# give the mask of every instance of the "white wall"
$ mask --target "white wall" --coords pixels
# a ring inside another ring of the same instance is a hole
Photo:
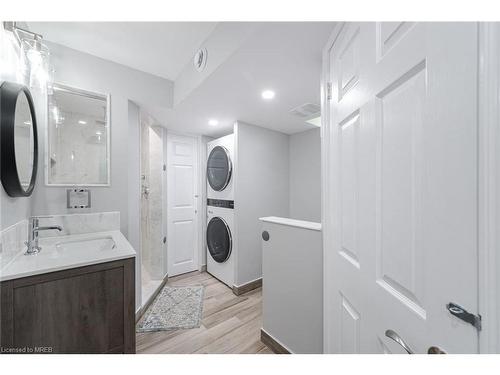
[[[262,277],[261,224],[258,218],[266,216],[278,216],[287,217],[289,213],[289,135],[248,124],[238,122],[234,127],[236,152],[235,169],[235,227],[237,242],[237,264],[235,284],[239,286]]]
[[[290,218],[309,221],[321,222],[321,148],[320,129],[318,128],[291,135],[289,139],[290,185]]]
[[[86,211],[94,212],[111,211],[119,211],[121,215],[121,231],[130,239],[134,248],[138,250],[139,224],[132,218],[137,217],[140,201],[137,184],[140,184],[139,151],[139,135],[138,123],[135,119],[138,105],[171,107],[173,99],[173,85],[171,81],[142,72],[87,54],[56,44],[48,43],[51,54],[51,62],[55,68],[54,81],[66,85],[111,95],[111,187],[92,187],[92,208]],[[39,166],[39,176],[37,186],[34,193],[33,208],[32,212],[36,215],[61,214],[75,211],[66,209],[66,188],[45,186],[44,181],[45,170],[44,163],[46,118],[39,118],[39,137],[41,162]]]
[[[130,171],[128,174],[128,213],[127,224],[129,228],[136,228],[140,227],[141,199],[140,161],[140,148],[131,148],[129,151],[129,160],[128,164]],[[140,140],[140,109],[134,102],[130,101],[128,103],[128,144],[133,144]],[[128,240],[135,249],[139,249],[140,245],[140,235],[139,231],[129,231]]]
[[[219,22],[215,29],[203,43],[200,47],[206,48],[208,52],[207,64],[202,72],[198,72],[190,61],[181,72],[175,81],[175,93],[174,104],[176,105],[180,103],[185,99],[198,87],[222,64],[241,46],[242,42],[255,32],[259,28],[259,23],[249,22]]]
[[[132,228],[140,228],[141,222],[141,202],[140,157],[140,148],[134,148],[129,151],[130,160],[129,165],[130,171],[127,176],[128,180],[128,212],[127,225],[129,229],[127,239],[138,254],[136,258],[136,307],[141,306],[141,260],[140,237],[140,230],[135,230]],[[128,143],[131,144],[140,140],[140,108],[134,103],[128,100]],[[121,222],[125,221],[122,217]]]
[[[200,249],[201,253],[199,258],[200,260],[200,266],[206,266],[207,262],[206,236],[207,218],[206,214],[207,208],[207,181],[206,177],[207,149],[207,143],[214,139],[207,136],[200,136],[199,160],[200,182],[199,182],[201,197],[201,202],[200,229],[201,227]]]
[[[269,242],[261,240],[263,251],[263,275],[264,279],[263,298],[263,330],[293,353],[302,353],[319,354],[323,353],[323,266],[322,235],[319,224],[314,230],[309,226],[303,226],[302,223],[287,219],[267,218],[261,224],[261,230],[266,230],[270,236]],[[307,251],[307,258],[303,255]]]
[[[21,63],[20,56],[20,49],[11,32],[5,31],[2,23],[0,26],[0,82],[7,81],[22,84],[26,84],[20,70]],[[3,187],[0,187],[0,206],[1,210],[0,221],[0,230],[26,219],[30,216],[32,200],[32,197],[12,198],[7,195]],[[45,114],[44,103],[45,93],[40,90],[31,90],[36,112],[37,119]],[[40,181],[41,175],[40,170],[36,176]]]

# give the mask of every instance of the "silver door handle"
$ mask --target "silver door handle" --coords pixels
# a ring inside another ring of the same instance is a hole
[[[401,346],[402,346],[405,351],[409,354],[414,354],[414,352],[398,334],[394,331],[390,329],[385,331],[385,336],[393,340]]]
[[[447,353],[438,347],[436,346],[432,346],[428,348],[427,354],[445,354]]]

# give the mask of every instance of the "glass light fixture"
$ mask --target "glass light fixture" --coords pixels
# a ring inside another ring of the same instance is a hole
[[[27,84],[32,88],[46,89],[49,78],[49,59],[50,53],[46,45],[43,44],[40,39],[36,38],[34,39],[22,39],[21,44],[22,55],[24,60],[24,71]]]
[[[13,41],[17,42],[20,48],[20,53],[18,57],[16,52],[16,60],[20,59],[20,64],[16,61],[15,65],[21,67],[20,72],[16,74],[18,76],[16,81],[21,82],[33,88],[37,88],[50,93],[51,87],[47,84],[53,81],[53,69],[50,69],[49,62],[49,49],[42,42],[43,37],[42,35],[19,26],[18,22],[12,21],[6,22],[5,20],[2,24],[4,30],[11,32]],[[2,42],[2,50],[3,48],[5,43]],[[0,61],[2,66],[5,61]],[[12,55],[7,52],[7,56]]]

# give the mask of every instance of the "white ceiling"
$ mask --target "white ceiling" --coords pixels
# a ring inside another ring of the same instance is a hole
[[[289,113],[291,109],[306,103],[320,104],[320,82],[322,50],[334,26],[332,22],[258,22],[253,33],[245,39],[237,49],[186,98],[174,108],[159,107],[149,108],[146,103],[138,103],[164,126],[178,131],[215,136],[231,133],[234,122],[238,120],[290,134],[314,128],[314,126]],[[174,80],[186,65],[191,63],[192,55],[214,29],[217,23],[56,23],[29,23],[30,30],[44,34],[45,39],[141,70]],[[274,100],[264,101],[260,95],[263,89],[272,89],[277,93]],[[207,121],[213,117],[219,121],[219,126],[209,126]],[[207,52],[210,60],[211,49]]]
[[[172,110],[154,114],[162,123],[166,121],[166,126],[177,130],[216,136],[231,132],[234,122],[238,120],[290,134],[314,128],[315,126],[307,123],[302,119],[289,113],[291,109],[306,103],[320,104],[320,83],[322,50],[333,28],[334,23],[293,22],[295,23],[263,23],[259,30],[243,43],[239,49],[230,57],[187,98]],[[271,101],[266,101],[261,98],[261,92],[265,89],[273,89],[277,96]],[[215,127],[207,125],[210,118],[219,119],[219,125]]]
[[[32,31],[42,34],[47,40],[115,62],[174,81],[183,68],[191,59],[195,52],[216,26],[217,22],[27,22],[28,26]]]

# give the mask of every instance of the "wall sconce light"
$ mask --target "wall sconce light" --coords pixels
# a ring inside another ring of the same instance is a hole
[[[13,33],[17,40],[21,49],[24,66],[24,75],[30,87],[37,87],[42,89],[46,89],[49,78],[49,59],[50,53],[48,47],[42,43],[43,37],[42,35],[30,31],[18,26],[16,22],[3,22],[4,29]]]

